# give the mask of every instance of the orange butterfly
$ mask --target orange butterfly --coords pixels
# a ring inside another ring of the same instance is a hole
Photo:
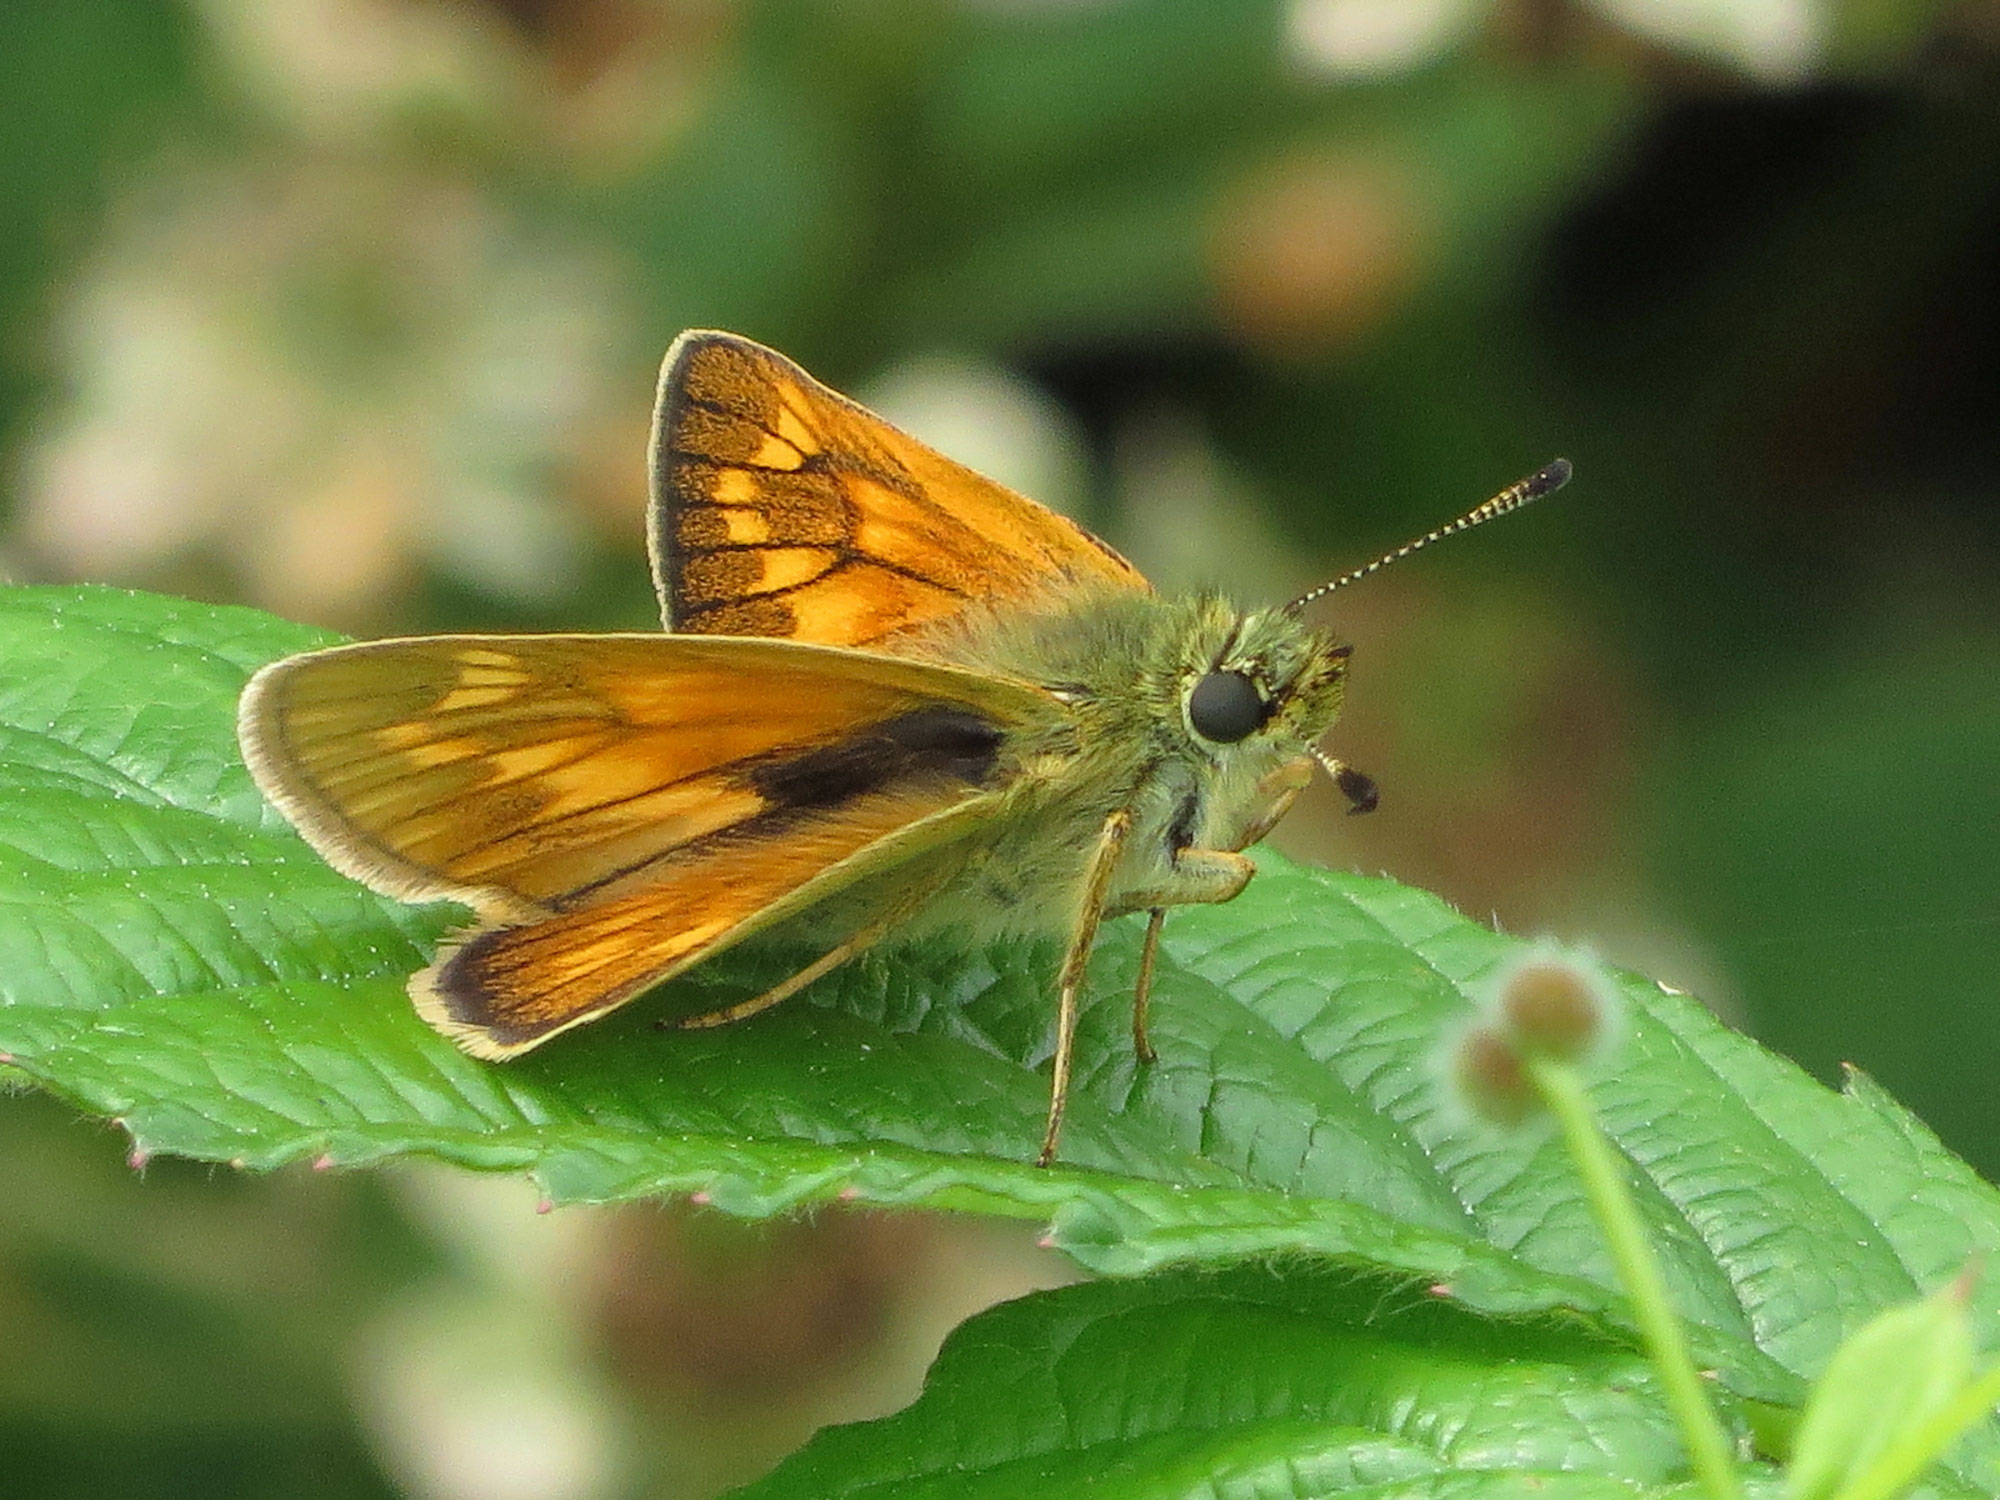
[[[478,915],[409,985],[421,1015],[476,1056],[506,1059],[606,1013],[739,941],[780,925],[824,956],[772,990],[687,1025],[732,1021],[772,1005],[885,937],[1064,930],[1052,1093],[1039,1161],[1054,1158],[1068,1089],[1079,994],[1098,924],[1109,915],[1151,911],[1134,1007],[1134,1045],[1147,1060],[1146,997],[1164,909],[1233,898],[1254,873],[1242,851],[1282,815],[1320,760],[1360,810],[1374,803],[1373,785],[1312,748],[1338,714],[1349,650],[1301,621],[1303,603],[1245,613],[1215,597],[1162,599],[1123,558],[1078,526],[928,449],[763,346],[727,333],[690,332],[674,343],[661,375],[652,448],[650,551],[667,634],[420,637],[336,647],[275,662],[254,675],[240,700],[239,737],[256,783],[332,866],[397,899],[463,901]],[[1392,557],[1545,494],[1568,477],[1560,462]]]

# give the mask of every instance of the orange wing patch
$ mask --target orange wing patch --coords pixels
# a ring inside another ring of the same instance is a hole
[[[902,814],[920,817],[973,797],[1011,775],[1004,744],[1011,730],[1046,721],[1056,705],[1032,688],[939,666],[777,641],[649,635],[423,638],[341,647],[276,663],[254,677],[242,700],[239,730],[252,771],[267,795],[335,868],[401,899],[459,898],[491,922],[523,922],[655,887],[685,854],[731,841],[804,850],[780,883],[795,883],[854,848],[799,840],[790,824],[891,792],[916,799]],[[682,921],[668,906],[663,926]]]
[[[980,601],[1056,596],[1080,586],[1146,590],[1145,580],[1124,559],[1076,524],[946,458],[814,380],[784,356],[736,335],[698,331],[679,338],[663,366],[654,428],[650,538],[655,578],[667,627],[681,633],[774,636],[826,645],[895,647],[895,638]]]
[[[529,924],[483,928],[442,949],[435,963],[412,979],[411,992],[423,1016],[476,1055],[499,1059],[534,1047],[555,1034],[594,1019],[895,859],[959,836],[969,824],[970,806],[953,809],[932,790],[900,786],[799,818],[785,840],[749,843],[738,837],[694,841],[655,869],[643,888]]]

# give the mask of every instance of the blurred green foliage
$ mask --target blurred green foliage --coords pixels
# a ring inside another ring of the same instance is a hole
[[[1364,825],[1303,806],[1287,831],[1295,851],[1424,884],[1517,930],[1549,928],[1691,987],[1823,1077],[1845,1060],[1871,1071],[1989,1174],[2000,1166],[1990,1080],[2000,1073],[2000,518],[2000,26],[1990,5],[1888,0],[1747,0],[1705,8],[1488,0],[1371,8],[1403,33],[1366,33],[1338,0],[905,0],[857,6],[829,0],[32,0],[0,8],[0,568],[22,581],[89,577],[256,603],[361,633],[443,626],[644,624],[640,464],[651,363],[682,326],[736,327],[862,395],[922,355],[953,354],[1054,399],[1043,436],[1083,454],[1085,513],[1162,578],[1278,593],[1389,547],[1561,451],[1580,475],[1563,500],[1343,594],[1329,613],[1357,643],[1355,696],[1335,746],[1384,782],[1384,810]],[[171,1191],[236,1221],[298,1195],[350,1205],[365,1184],[218,1182],[158,1168],[121,1206],[140,1242]],[[51,1290],[46,1268],[84,1250],[29,1234],[22,1188],[0,1222],[0,1306],[111,1306]],[[0,1112],[6,1159],[101,1176],[110,1146],[18,1101]],[[116,1455],[105,1413],[57,1418],[16,1392],[0,1411],[10,1453]],[[324,1493],[373,1494],[384,1483],[338,1421],[298,1440]],[[221,1456],[205,1494],[306,1492]],[[97,1336],[52,1314],[36,1347],[56,1363]],[[62,1493],[23,1465],[0,1488]],[[339,1384],[331,1338],[314,1377]]]

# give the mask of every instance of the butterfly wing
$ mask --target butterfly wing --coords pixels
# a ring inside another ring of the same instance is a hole
[[[989,794],[951,804],[931,790],[915,786],[860,797],[848,805],[814,814],[776,847],[751,837],[693,848],[659,866],[647,887],[525,924],[481,927],[442,947],[434,964],[411,979],[411,993],[421,1015],[477,1056],[498,1059],[524,1052],[564,1030],[591,1021],[750,935],[806,909],[869,876],[963,837],[984,823]]]
[[[1094,587],[1145,591],[1149,585],[1129,563],[1083,528],[937,453],[816,380],[784,356],[737,335],[692,331],[679,337],[663,365],[653,431],[650,542],[655,580],[668,630],[685,633],[770,636],[829,645],[896,647],[895,637],[981,601],[1035,601]]]
[[[279,661],[257,673],[243,695],[238,731],[254,776],[269,798],[334,867],[402,900],[452,898],[472,905],[483,923],[412,984],[425,1015],[480,1055],[505,1056],[600,1014],[727,945],[895,861],[968,832],[1014,774],[1018,734],[1051,724],[1061,705],[1031,687],[938,665],[758,638],[619,636],[421,637],[348,646]]]

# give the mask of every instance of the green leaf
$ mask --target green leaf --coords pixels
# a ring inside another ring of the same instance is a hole
[[[1827,1500],[1946,1410],[1972,1380],[1974,1357],[1973,1333],[1966,1315],[1966,1277],[1921,1299],[1889,1308],[1872,1319],[1840,1348],[1814,1387],[1802,1418],[1785,1480],[1787,1500]]]
[[[1180,1497],[1329,1496],[1361,1491],[1415,1496],[1512,1491],[1571,1500],[1686,1492],[1679,1442],[1645,1360],[1573,1326],[1503,1327],[1375,1280],[1318,1271],[1239,1270],[1167,1273],[1133,1282],[1088,1284],[1023,1299],[979,1315],[950,1336],[916,1404],[888,1420],[824,1431],[738,1500],[867,1496],[871,1500],[1000,1500],[1025,1495],[1089,1494],[1111,1500]]]
[[[1566,1159],[1547,1134],[1494,1135],[1459,1117],[1441,1089],[1438,1052],[1496,969],[1523,948],[1394,883],[1293,867],[1271,855],[1244,899],[1169,921],[1155,999],[1156,1065],[1136,1068],[1127,1035],[1138,931],[1113,923],[1094,965],[1063,1161],[1047,1172],[1031,1166],[1046,1102],[1052,951],[1036,945],[872,955],[753,1021],[704,1033],[661,1034],[651,1001],[505,1066],[474,1062],[417,1021],[402,989],[460,912],[380,899],[327,868],[257,796],[235,750],[233,704],[250,668],[328,638],[254,613],[101,589],[0,590],[0,1049],[22,1074],[128,1129],[134,1148],[265,1167],[304,1157],[353,1166],[412,1153],[533,1173],[554,1201],[613,1201],[680,1192],[748,1216],[834,1199],[986,1212],[1048,1222],[1051,1240],[1089,1268],[1114,1275],[1263,1256],[1387,1275],[1490,1317],[1572,1316],[1578,1327],[1625,1338],[1631,1325]],[[1836,1095],[1726,1029],[1690,1000],[1622,976],[1631,1023],[1593,1098],[1627,1168],[1697,1354],[1734,1393],[1786,1406],[1866,1318],[2000,1249],[2000,1199],[1865,1079]],[[796,954],[729,955],[666,994],[673,1008],[712,1008],[785,974]],[[1983,1429],[1953,1456],[1961,1466],[1991,1465],[2000,1449]],[[1981,1287],[1972,1312],[1983,1343],[1995,1343],[1995,1294]]]

